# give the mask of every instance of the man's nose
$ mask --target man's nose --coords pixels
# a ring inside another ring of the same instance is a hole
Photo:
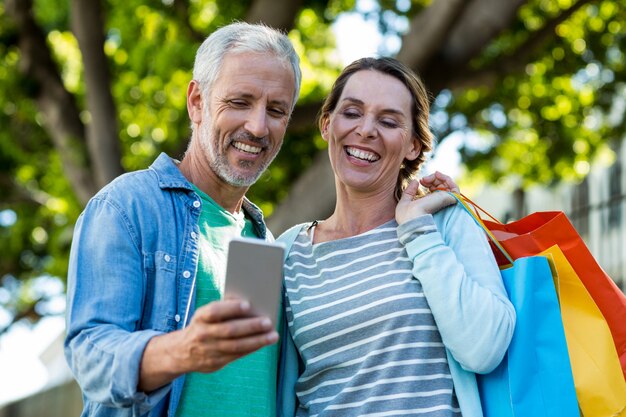
[[[265,137],[269,134],[267,119],[268,116],[266,111],[265,106],[258,106],[253,108],[248,115],[244,128],[250,133],[256,137],[260,138]]]

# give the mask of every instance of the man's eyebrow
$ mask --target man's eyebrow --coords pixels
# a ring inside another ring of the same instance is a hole
[[[404,114],[400,109],[394,108],[384,108],[381,112],[396,114],[404,116]],[[364,105],[365,103],[361,100],[360,99],[348,96],[349,97],[345,97],[342,101],[347,101],[360,105]]]
[[[271,100],[270,99],[269,104],[277,106],[281,106],[286,108],[290,108],[290,104],[287,102],[283,100]],[[234,94],[233,95],[246,99],[255,99],[255,98],[254,94],[242,92],[244,93]]]
[[[270,100],[269,104],[280,106],[286,108],[290,108],[290,104],[287,102],[283,100]]]

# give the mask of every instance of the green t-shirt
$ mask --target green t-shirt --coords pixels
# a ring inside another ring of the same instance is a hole
[[[176,417],[217,417],[221,416],[242,417],[274,416],[275,412],[278,345],[273,344],[229,364],[220,370],[210,374],[192,373],[187,375],[177,411]],[[202,201],[202,211],[199,221],[200,234],[199,243],[199,262],[196,280],[196,308],[222,298],[223,293],[228,243],[231,238],[237,236],[256,237],[252,222],[244,216],[243,210],[236,214],[232,214],[221,207],[206,194],[194,187]]]

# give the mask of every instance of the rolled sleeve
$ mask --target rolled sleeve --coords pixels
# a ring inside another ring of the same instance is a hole
[[[120,408],[134,408],[142,415],[155,407],[169,392],[170,384],[147,394],[137,390],[140,363],[146,345],[151,338],[162,333],[148,330],[130,333],[102,327],[97,327],[78,332],[74,338],[68,338],[66,346],[66,355],[72,369],[85,395],[92,401],[108,406]]]

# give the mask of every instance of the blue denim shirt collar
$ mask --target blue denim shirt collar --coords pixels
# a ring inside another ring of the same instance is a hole
[[[156,173],[160,188],[164,189],[173,188],[184,189],[189,191],[195,193],[191,184],[176,165],[180,162],[170,157],[166,154],[162,152],[157,159],[151,164],[150,169]],[[245,197],[244,198],[242,206],[247,215],[252,219],[258,236],[263,239],[267,238],[268,232],[261,209]]]

